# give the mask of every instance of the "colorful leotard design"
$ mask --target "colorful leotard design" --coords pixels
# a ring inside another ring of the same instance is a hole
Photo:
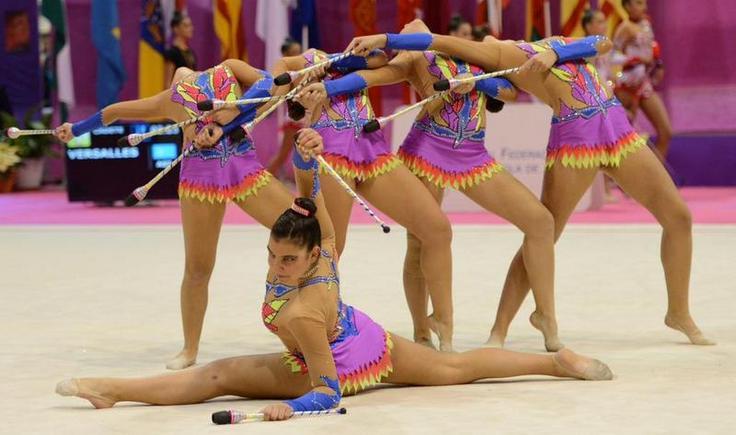
[[[331,97],[323,109],[318,120],[311,126],[323,136],[325,149],[323,156],[342,176],[363,181],[384,174],[395,168],[400,162],[390,151],[390,147],[385,140],[383,134],[380,130],[373,133],[362,133],[363,126],[375,116],[366,90],[355,93]],[[311,50],[303,54],[307,66],[326,60],[326,54]],[[331,68],[324,79],[328,81],[342,77],[343,73]]]
[[[560,113],[552,118],[552,124],[547,151],[547,167],[551,168],[558,159],[565,167],[586,168],[605,166],[618,166],[624,157],[646,143],[633,129],[620,102],[614,97],[608,95],[593,64],[584,60],[564,62],[552,68],[551,73],[563,82],[569,84],[572,98],[583,107],[573,107],[560,100]],[[550,49],[549,39],[535,43],[520,42],[516,45],[526,52],[528,57]],[[571,38],[563,38],[564,43],[571,42]]]
[[[392,346],[390,334],[385,331],[362,312],[342,302],[339,292],[339,279],[336,262],[327,250],[321,250],[321,259],[329,262],[330,272],[324,276],[316,276],[308,279],[296,287],[274,282],[267,282],[265,299],[262,308],[262,318],[265,326],[276,335],[289,334],[278,327],[279,315],[289,304],[290,300],[297,296],[298,292],[317,284],[327,284],[327,290],[337,292],[336,309],[337,313],[334,327],[328,335],[330,350],[337,372],[342,393],[354,393],[378,383],[392,372],[393,366],[391,360],[391,350]],[[307,364],[303,353],[296,349],[284,353],[283,362],[295,373],[307,374],[310,370]]]
[[[192,198],[213,203],[231,200],[242,200],[254,194],[269,181],[271,175],[263,169],[255,154],[252,140],[249,136],[237,143],[233,143],[225,135],[215,146],[194,151],[184,158],[181,164],[179,191],[180,198]],[[197,108],[197,102],[210,99],[230,101],[237,99],[237,81],[228,67],[224,65],[219,65],[209,70],[197,73],[191,84],[183,80],[173,84],[172,101],[181,104],[191,117],[201,116],[201,112]],[[195,124],[195,132],[199,133],[209,123],[206,119]]]
[[[465,140],[478,141],[483,141],[485,136],[485,107],[486,95],[476,90],[460,95],[451,93],[442,97],[444,103],[441,109],[433,113],[426,112],[424,116],[417,120],[417,127],[434,135],[453,139],[453,148],[457,148],[462,145]],[[459,75],[469,73],[474,75],[483,74],[483,69],[470,64],[443,56],[438,56],[436,52],[427,51],[422,53],[429,64],[428,70],[432,76],[438,80],[455,77]]]
[[[467,188],[491,177],[504,168],[488,153],[484,143],[485,133],[485,95],[475,89],[462,95],[452,93],[443,97],[443,106],[438,110],[424,114],[415,121],[409,134],[399,149],[398,155],[411,171],[416,175],[427,179],[442,188],[451,187],[458,189]],[[438,79],[453,78],[460,74],[466,73],[479,74],[483,72],[480,68],[433,51],[427,51],[422,53],[428,64],[428,71],[432,77]]]

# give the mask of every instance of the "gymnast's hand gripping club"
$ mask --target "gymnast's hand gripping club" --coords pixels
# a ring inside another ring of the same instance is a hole
[[[253,421],[265,421],[265,413],[249,413],[233,410],[214,412],[211,417],[213,423],[218,425],[229,424],[235,424]],[[335,414],[344,415],[348,411],[344,408],[338,408],[322,410],[306,411],[294,411],[291,417],[298,417]]]
[[[299,77],[310,72],[323,67],[328,67],[334,63],[347,58],[353,55],[351,52],[345,52],[331,57],[324,61],[302,69],[297,71],[288,71],[274,78],[274,84],[278,86],[287,85]]]

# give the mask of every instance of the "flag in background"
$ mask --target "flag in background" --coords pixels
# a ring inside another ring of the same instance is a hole
[[[258,0],[256,8],[256,34],[265,43],[265,56],[264,63],[266,69],[271,70],[273,66],[281,57],[280,47],[288,35],[288,14],[289,2],[284,0]]]
[[[416,18],[421,18],[423,1],[421,0],[397,0],[397,25],[396,32],[400,32],[403,26]]]
[[[355,36],[361,36],[370,35],[378,33],[376,22],[376,0],[350,0],[350,17],[355,29]],[[369,89],[369,96],[374,112],[377,116],[381,116],[382,112],[382,97],[379,86]]]
[[[526,31],[528,41],[534,41],[542,39],[546,37],[550,29],[548,28],[549,18],[549,3],[545,0],[527,0],[527,33]]]
[[[599,8],[606,17],[608,25],[608,36],[612,38],[617,27],[624,19],[627,15],[625,10],[619,0],[599,0],[600,6]]]
[[[247,60],[247,54],[245,36],[243,25],[241,18],[242,14],[242,0],[213,0],[214,12],[214,28],[221,45],[221,60],[232,58],[235,59]]]
[[[165,48],[163,15],[161,0],[142,0],[141,31],[139,45],[139,62],[138,66],[139,98],[149,97],[162,91],[165,86],[164,52]]]
[[[580,37],[585,35],[581,24],[581,21],[584,11],[590,7],[589,0],[561,0],[561,35],[563,36]]]
[[[71,59],[70,46],[67,25],[67,17],[65,5],[62,0],[43,0],[41,4],[41,13],[52,23],[54,30],[55,76],[55,80],[58,92],[58,99],[61,104],[61,121],[66,122],[68,108],[73,107],[75,103],[75,99]]]
[[[321,44],[316,9],[316,0],[298,0],[296,4],[296,8],[292,11],[291,18],[290,34],[291,38],[297,41],[301,41],[303,50],[310,48],[321,48]]]
[[[92,0],[91,23],[91,33],[92,41],[97,51],[97,80],[96,93],[98,108],[102,108],[118,101],[118,95],[126,79],[126,74],[121,54],[119,21],[118,17],[117,0]]]

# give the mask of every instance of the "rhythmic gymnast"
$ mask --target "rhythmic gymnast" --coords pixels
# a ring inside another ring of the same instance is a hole
[[[663,228],[661,254],[668,295],[668,305],[665,320],[666,325],[685,334],[692,344],[714,344],[704,336],[691,317],[689,306],[689,286],[692,255],[692,225],[690,211],[670,178],[654,154],[632,128],[619,101],[607,92],[600,82],[595,67],[585,60],[573,60],[605,53],[611,49],[611,42],[604,37],[591,37],[580,39],[551,38],[535,43],[520,41],[500,41],[488,36],[482,43],[442,35],[418,33],[378,35],[355,38],[347,48],[357,54],[364,55],[375,49],[385,48],[440,51],[477,65],[488,71],[524,66],[525,71],[507,77],[515,86],[532,94],[551,107],[554,113],[547,151],[547,169],[543,183],[542,201],[555,219],[555,239],[559,238],[573,210],[599,170],[604,171],[634,199],[650,211]],[[530,281],[523,253],[520,249],[510,266],[490,340],[491,344],[503,346],[510,323],[528,293]]]
[[[195,363],[208,299],[208,285],[215,262],[218,240],[227,202],[231,201],[260,223],[269,228],[279,215],[292,201],[293,195],[263,168],[257,159],[252,139],[248,136],[237,142],[232,141],[223,131],[218,122],[229,127],[228,133],[255,116],[256,106],[251,105],[238,108],[224,108],[185,128],[183,132],[185,148],[193,141],[204,147],[190,154],[182,160],[178,192],[180,200],[185,250],[185,266],[181,289],[181,307],[184,338],[184,347],[178,355],[167,363],[167,368],[174,370],[187,367]],[[171,88],[149,98],[112,104],[87,119],[74,124],[66,123],[57,129],[57,136],[66,143],[74,137],[119,120],[159,120],[164,118],[177,122],[201,116],[197,103],[207,99],[236,100],[247,86],[244,98],[269,96],[273,85],[270,73],[258,70],[240,60],[228,60],[206,71],[198,72],[185,68],[177,68]]]
[[[408,299],[410,294],[408,287],[418,280],[426,283],[434,310],[432,318],[440,335],[440,347],[444,350],[451,350],[453,312],[451,295],[452,271],[450,223],[430,194],[402,163],[391,152],[382,132],[364,133],[362,128],[374,115],[366,89],[330,98],[305,94],[298,100],[312,111],[311,127],[323,135],[325,150],[323,156],[353,188],[378,209],[406,228],[426,247],[420,255],[416,255],[416,267],[405,267],[404,279]],[[327,210],[335,227],[337,253],[341,256],[345,246],[347,231],[352,209],[352,198],[331,178],[323,175],[321,180]],[[380,50],[367,58],[352,56],[335,64],[324,73],[324,83],[335,83],[352,70],[377,68],[386,64],[386,56]],[[425,289],[422,285],[421,303],[424,311],[411,310],[414,327],[414,341],[432,346]],[[323,60],[326,55],[318,51],[310,50],[302,56],[283,58],[274,71],[276,77],[281,71],[298,70]]]
[[[623,69],[616,79],[615,94],[629,112],[632,123],[640,107],[656,130],[656,140],[655,147],[656,153],[661,160],[665,162],[672,134],[672,128],[667,110],[661,98],[654,88],[664,78],[664,68],[660,53],[660,48],[655,38],[651,23],[647,15],[647,0],[622,0],[622,4],[628,14],[629,19],[621,23],[616,30],[613,40],[616,50],[623,59]]]
[[[318,164],[311,154],[322,152],[322,139],[316,131],[306,128],[298,136],[298,154],[294,159],[297,182],[300,195],[278,218],[273,225],[268,243],[268,269],[262,315],[264,325],[280,339],[286,348],[285,353],[234,357],[173,373],[144,378],[86,378],[61,381],[56,388],[57,394],[85,398],[96,408],[108,408],[119,402],[130,401],[161,405],[193,404],[227,394],[257,399],[289,399],[284,402],[270,404],[262,410],[268,420],[288,419],[294,411],[314,411],[338,407],[343,395],[355,394],[381,382],[405,385],[444,385],[469,383],[480,379],[538,375],[595,380],[612,380],[612,373],[605,364],[564,349],[551,356],[485,348],[461,353],[439,352],[389,333],[359,310],[342,302],[334,230],[319,187]]]
[[[487,151],[484,141],[485,136],[486,106],[492,111],[500,110],[503,103],[497,99],[512,100],[516,99],[516,90],[509,81],[503,78],[488,78],[454,90],[443,97],[430,102],[423,107],[397,154],[403,162],[431,193],[437,203],[441,203],[445,189],[451,187],[457,189],[483,208],[508,220],[524,232],[523,252],[537,307],[530,319],[531,323],[543,333],[547,350],[556,351],[563,347],[558,337],[554,300],[554,224],[551,214],[531,192],[500,165]],[[361,71],[331,82],[315,83],[305,88],[301,94],[327,95],[332,98],[345,92],[355,92],[366,87],[385,85],[406,81],[424,98],[434,94],[433,85],[437,80],[458,78],[483,73],[478,67],[434,51],[403,51],[386,66],[378,69]],[[419,272],[420,255],[426,248],[410,229],[405,265],[406,297],[414,319],[426,318],[427,308],[424,282]],[[432,34],[421,20],[415,20],[403,27],[402,34],[419,32]]]

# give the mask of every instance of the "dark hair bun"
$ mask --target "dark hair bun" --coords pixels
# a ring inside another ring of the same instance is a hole
[[[289,240],[299,246],[303,246],[310,250],[315,246],[319,246],[321,242],[321,231],[319,223],[315,215],[317,208],[313,200],[305,197],[301,197],[294,200],[294,205],[283,212],[276,221],[271,229],[271,237],[277,240]],[[294,210],[295,205],[309,212],[307,216]]]
[[[315,216],[317,209],[316,205],[312,199],[304,197],[299,197],[295,199],[294,203],[298,206],[308,211],[310,218]],[[302,214],[298,216],[304,217]]]
[[[291,100],[287,100],[287,109],[289,118],[295,121],[299,121],[304,117],[306,112],[304,107],[298,102]]]
[[[486,108],[489,112],[493,113],[497,113],[501,111],[503,108],[505,103],[504,102],[494,98],[490,97],[488,97],[486,103]]]

